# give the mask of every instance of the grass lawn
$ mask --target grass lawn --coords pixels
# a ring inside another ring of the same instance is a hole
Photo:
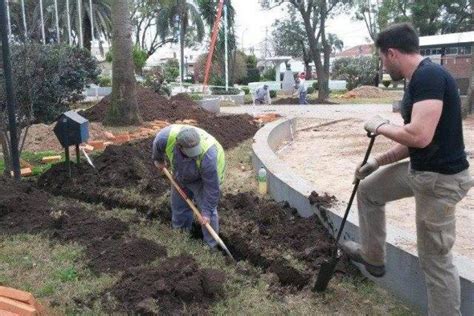
[[[64,155],[53,151],[33,152],[26,152],[22,152],[20,157],[24,162],[28,163],[33,166],[32,170],[33,176],[37,176],[49,169],[52,165],[51,163],[47,164],[41,162],[42,158],[49,156],[62,155],[60,156],[64,157]],[[1,157],[0,162],[0,174],[2,174],[5,168],[4,163],[3,157]]]

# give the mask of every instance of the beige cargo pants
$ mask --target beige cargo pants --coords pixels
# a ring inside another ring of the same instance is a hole
[[[367,262],[376,265],[383,265],[385,256],[386,225],[385,212],[385,203],[414,195],[416,204],[417,248],[421,267],[424,273],[428,295],[428,315],[460,315],[460,282],[457,270],[452,261],[452,249],[455,239],[455,206],[467,193],[472,186],[473,182],[467,170],[454,175],[447,175],[431,172],[422,172],[411,170],[408,162],[401,162],[381,169],[368,177],[360,183],[357,197],[358,203],[362,255]]]

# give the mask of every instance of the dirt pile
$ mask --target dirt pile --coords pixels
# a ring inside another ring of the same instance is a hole
[[[231,252],[239,259],[247,259],[253,264],[277,275],[281,284],[301,288],[308,284],[310,277],[325,259],[331,255],[332,238],[323,226],[315,216],[307,219],[299,217],[296,210],[283,203],[279,203],[262,199],[251,193],[246,192],[237,194],[228,194],[222,200],[220,205],[222,233],[223,238],[228,241]],[[306,266],[303,270],[296,270],[283,255],[290,253],[294,258],[305,262]]]
[[[353,98],[381,98],[394,96],[394,93],[382,89],[374,86],[361,86],[359,87],[354,89],[346,93],[341,97],[344,98],[348,98],[346,99]]]
[[[323,195],[318,194],[316,191],[312,191],[309,197],[308,198],[310,202],[311,205],[315,205],[319,208],[321,206],[326,208],[330,207],[333,203],[337,201],[336,197],[333,195],[329,195],[328,193],[324,193]]]
[[[169,186],[151,160],[151,148],[146,141],[139,142],[108,146],[102,154],[93,158],[96,170],[83,161],[79,166],[71,162],[72,177],[68,178],[68,167],[66,163],[59,163],[40,176],[38,183],[40,187],[54,194],[67,196],[93,203],[103,203],[109,207],[121,206],[126,207],[135,207],[134,201],[127,201],[125,197],[133,198],[128,194],[123,192],[126,188],[137,193],[158,197],[168,190]],[[137,198],[137,202],[144,202],[142,198]]]
[[[50,196],[46,193],[33,187],[31,184],[24,182],[18,182],[4,177],[0,177],[0,233],[5,234],[30,233],[36,233],[52,227],[53,223],[52,219],[49,214],[53,209],[48,201]]]
[[[197,121],[196,126],[204,129],[216,138],[224,148],[230,148],[251,137],[255,134],[258,129],[257,124],[250,115],[245,114],[239,115],[217,116],[200,108],[197,104],[188,97],[184,95],[178,95],[169,99],[159,95],[147,88],[140,87],[137,91],[137,95],[140,112],[144,121],[148,121],[161,120],[173,123],[177,121],[190,120]],[[98,104],[81,114],[91,121],[102,121],[110,104],[110,95],[102,99]]]
[[[129,313],[136,313],[146,315],[154,314],[177,315],[183,313],[197,315],[204,314],[207,305],[223,294],[224,273],[218,270],[210,269],[200,269],[195,260],[190,255],[182,255],[165,259],[158,267],[151,267],[132,269],[123,276],[109,292],[120,302],[119,311]]]
[[[91,269],[93,271],[97,273],[109,273],[118,271],[122,271],[148,263],[160,257],[167,257],[167,252],[166,248],[151,241],[146,239],[133,237],[135,238],[119,239],[111,239],[98,243],[91,244],[86,250],[86,254],[88,258],[91,258],[88,265]]]

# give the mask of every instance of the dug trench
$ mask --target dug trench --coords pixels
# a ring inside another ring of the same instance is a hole
[[[204,313],[210,304],[223,296],[223,285],[225,281],[225,274],[219,270],[201,269],[192,256],[185,254],[173,257],[167,257],[167,251],[165,247],[152,241],[134,236],[130,231],[130,223],[114,218],[102,219],[73,200],[62,200],[58,202],[48,193],[38,189],[30,183],[18,182],[0,177],[0,230],[4,236],[26,233],[31,234],[42,233],[50,237],[52,243],[61,243],[74,242],[83,246],[85,259],[90,270],[97,274],[106,273],[122,275],[118,282],[99,297],[91,298],[92,300],[101,299],[109,292],[118,302],[112,306],[109,312],[151,314],[179,314],[183,312],[183,302],[187,303],[186,310],[192,310],[198,314]],[[159,267],[148,266],[155,260],[159,260]],[[140,220],[135,217],[132,222]]]

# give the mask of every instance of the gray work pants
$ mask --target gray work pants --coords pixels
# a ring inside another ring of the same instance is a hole
[[[452,261],[452,249],[455,239],[455,206],[467,193],[473,185],[468,169],[454,175],[447,175],[431,172],[422,172],[411,170],[408,162],[401,162],[381,169],[368,177],[361,182],[357,195],[362,255],[367,262],[374,265],[383,265],[385,260],[386,223],[385,216],[385,203],[391,201],[414,196],[416,205],[417,247],[421,267],[424,273],[427,289],[429,315],[460,315],[460,282],[457,270]]]

